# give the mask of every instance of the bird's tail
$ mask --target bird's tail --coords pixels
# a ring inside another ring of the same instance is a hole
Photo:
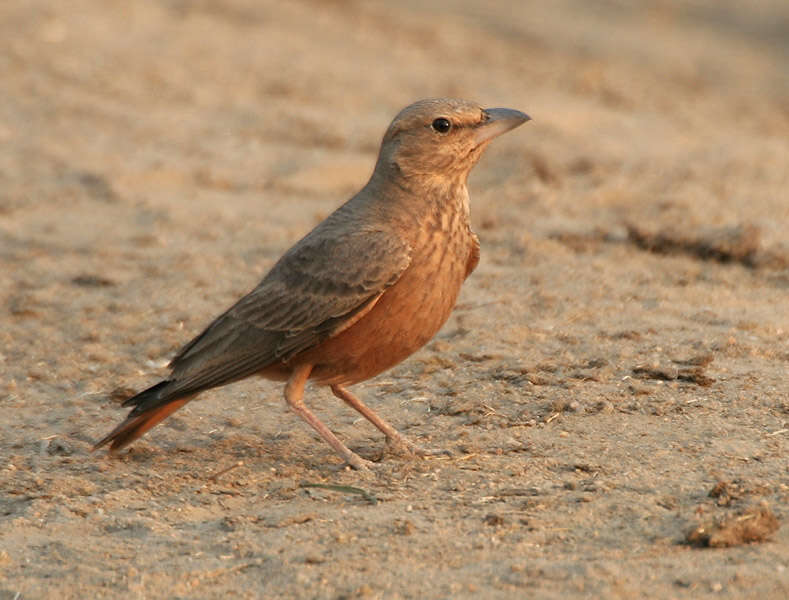
[[[94,451],[110,442],[110,452],[118,451],[140,437],[146,432],[180,408],[193,398],[194,394],[168,394],[167,388],[171,381],[163,381],[124,401],[123,406],[135,406],[125,420],[92,447]]]

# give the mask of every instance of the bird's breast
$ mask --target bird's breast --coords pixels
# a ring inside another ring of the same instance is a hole
[[[322,383],[352,384],[370,378],[402,361],[432,338],[447,320],[456,301],[465,276],[472,244],[472,233],[463,214],[436,214],[434,218],[424,220],[418,232],[411,240],[411,263],[396,283],[385,291],[371,310],[350,327],[311,350],[307,351],[302,359],[311,361],[314,365],[312,377]]]

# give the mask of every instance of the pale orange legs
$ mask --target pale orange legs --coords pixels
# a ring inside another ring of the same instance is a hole
[[[313,366],[306,364],[295,368],[285,387],[285,398],[290,408],[306,422],[352,467],[359,470],[365,470],[375,464],[360,457],[341,442],[318,418],[303,402],[303,392]],[[332,385],[331,389],[334,395],[356,410],[385,435],[389,444],[406,450],[420,456],[425,456],[450,453],[444,450],[423,449],[409,440],[388,423],[348,390],[340,385]]]
[[[425,449],[412,442],[379,416],[358,398],[341,385],[332,385],[331,388],[334,395],[342,400],[357,411],[385,435],[388,443],[396,448],[401,448],[419,456],[431,456],[441,454],[450,454],[447,450]]]
[[[358,470],[366,470],[374,464],[362,458],[345,446],[314,414],[303,402],[303,396],[304,388],[313,366],[307,364],[296,367],[293,372],[285,387],[285,398],[290,408],[314,429],[349,465]]]

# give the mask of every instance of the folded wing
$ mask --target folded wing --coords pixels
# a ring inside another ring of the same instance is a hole
[[[398,280],[410,263],[411,251],[406,242],[389,232],[362,230],[331,236],[307,236],[283,256],[259,285],[218,318],[177,354],[170,364],[172,370],[168,394],[188,394],[246,377],[278,361],[284,361],[341,331],[360,313],[376,301],[384,291]]]

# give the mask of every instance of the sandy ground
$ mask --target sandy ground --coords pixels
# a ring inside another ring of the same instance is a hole
[[[789,527],[775,528],[789,516],[789,384],[789,254],[785,241],[789,215],[789,8],[785,1],[683,0],[650,3],[649,11],[621,1],[561,0],[532,7],[520,2],[352,2],[25,0],[0,5],[0,598],[786,598],[789,594]],[[433,342],[405,363],[355,389],[403,432],[424,445],[448,448],[454,456],[423,460],[391,455],[377,432],[321,389],[309,391],[308,401],[352,449],[381,464],[373,476],[342,469],[332,450],[286,410],[279,385],[253,380],[206,393],[116,459],[88,449],[125,415],[118,402],[163,374],[166,360],[221,310],[254,285],[284,250],[362,185],[370,173],[381,135],[395,112],[415,99],[443,94],[526,110],[535,120],[495,142],[471,177],[472,219],[482,241],[482,259],[451,319]],[[761,530],[709,536],[711,523],[725,520]],[[685,537],[693,539],[731,547],[694,548]]]

